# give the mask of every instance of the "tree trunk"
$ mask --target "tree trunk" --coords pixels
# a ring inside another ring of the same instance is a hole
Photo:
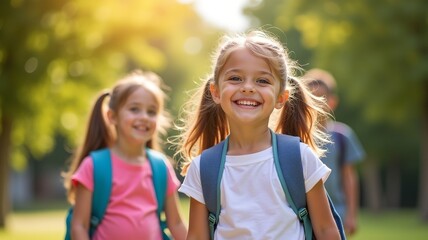
[[[363,169],[362,173],[363,177],[364,196],[365,196],[363,201],[365,205],[372,212],[379,212],[381,209],[382,195],[383,197],[378,164],[372,158],[368,158],[363,165]]]
[[[421,151],[421,164],[420,171],[419,192],[419,210],[421,217],[424,222],[428,222],[428,97],[425,93],[424,105],[423,103],[422,124],[422,128]],[[425,86],[425,92],[428,92],[428,80]]]
[[[10,164],[9,163],[10,155],[11,143],[12,119],[4,115],[0,117],[1,124],[0,129],[0,229],[4,229],[6,226],[6,218],[10,208],[9,203],[9,191],[8,186]]]
[[[401,197],[401,175],[400,166],[398,162],[394,160],[388,164],[388,165],[386,169],[387,170],[386,175],[386,199],[388,202],[388,207],[393,209],[397,209],[400,207]]]

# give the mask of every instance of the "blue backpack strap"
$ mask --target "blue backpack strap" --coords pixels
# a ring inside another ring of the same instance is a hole
[[[344,134],[341,133],[336,131],[332,131],[331,134],[333,138],[334,142],[338,148],[338,158],[339,166],[342,168],[345,164],[346,147],[345,138],[346,138]]]
[[[200,164],[200,172],[201,182],[205,204],[209,212],[208,220],[209,224],[210,234],[211,239],[214,239],[214,232],[217,225],[221,207],[220,204],[220,185],[224,167],[228,143],[228,137],[225,140],[214,146],[210,148],[203,151],[201,155]]]
[[[303,171],[300,152],[300,138],[293,136],[272,133],[273,154],[276,168],[282,171],[277,171],[280,181],[289,203],[301,222],[303,222],[305,234],[305,239],[314,239],[312,226],[307,208]],[[339,231],[341,239],[346,239],[346,237],[341,219],[336,211],[332,202],[327,192],[326,194],[330,207],[333,216]]]
[[[343,223],[340,217],[340,216],[336,210],[330,197],[327,191],[326,192],[326,193],[330,207],[330,209],[331,211],[337,226],[340,234],[340,236],[342,240],[346,240],[346,234],[344,228]]]
[[[105,213],[110,198],[112,183],[112,168],[110,150],[107,148],[94,151],[90,153],[93,161],[94,173],[94,186],[92,204],[92,212],[90,222],[90,234],[91,236],[101,221]]]
[[[153,181],[155,193],[158,205],[157,212],[158,217],[161,228],[162,234],[164,240],[170,239],[168,235],[164,232],[167,226],[165,219],[162,218],[162,214],[164,211],[164,207],[166,195],[167,187],[167,178],[168,170],[165,162],[164,161],[165,158],[163,154],[152,149],[146,148],[146,152],[148,160],[149,160],[152,171]]]
[[[312,239],[313,233],[308,211],[306,207],[306,194],[304,182],[303,170],[301,162],[300,149],[300,139],[297,137],[286,135],[272,133],[272,141],[274,160],[280,182],[289,203],[291,207],[301,221],[303,222],[305,234],[305,239]]]

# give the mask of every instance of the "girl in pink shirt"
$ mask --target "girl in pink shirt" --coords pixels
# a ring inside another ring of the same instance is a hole
[[[149,239],[158,240],[163,239],[157,213],[157,202],[152,179],[153,175],[146,153],[146,148],[159,150],[158,133],[164,133],[169,124],[167,113],[164,109],[165,94],[162,90],[162,82],[159,76],[151,72],[136,72],[119,81],[111,92],[102,93],[98,98],[93,108],[83,146],[77,152],[65,177],[69,200],[74,206],[74,211],[71,223],[71,239],[90,239],[88,232],[90,222],[91,204],[94,184],[93,179],[93,163],[89,153],[94,150],[105,148],[109,148],[111,154],[112,168],[112,189],[108,205],[104,217],[94,233],[91,239],[116,239],[120,240]],[[165,213],[168,229],[174,239],[185,239],[187,230],[181,218],[178,208],[178,198],[177,189],[180,184],[170,163],[165,161],[168,169],[167,188],[165,203]],[[108,96],[108,108],[103,105]]]

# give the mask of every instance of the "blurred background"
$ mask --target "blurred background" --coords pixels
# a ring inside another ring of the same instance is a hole
[[[367,158],[358,167],[361,184],[361,207],[368,216],[376,216],[398,210],[406,210],[405,218],[410,218],[423,229],[428,228],[428,0],[403,1],[397,0],[348,0],[299,1],[285,0],[119,0],[89,1],[83,0],[6,0],[0,2],[0,235],[8,238],[11,229],[25,229],[15,218],[24,212],[57,208],[63,214],[56,218],[63,221],[67,207],[61,174],[66,169],[70,155],[82,140],[87,118],[95,97],[100,91],[113,85],[116,80],[135,69],[156,71],[172,89],[169,93],[168,108],[176,118],[189,93],[210,70],[211,56],[220,36],[226,33],[240,32],[260,27],[276,34],[290,51],[290,56],[299,62],[303,69],[318,67],[328,70],[337,78],[340,103],[334,117],[351,126],[359,137],[367,153]],[[173,152],[166,144],[165,151],[172,156]]]

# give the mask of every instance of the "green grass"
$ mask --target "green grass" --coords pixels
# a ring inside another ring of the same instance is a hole
[[[378,214],[374,214],[362,211],[360,215],[359,224],[360,228],[357,234],[349,239],[352,240],[400,240],[404,239],[419,240],[428,239],[428,224],[423,224],[419,221],[417,212],[414,210],[399,210],[395,211],[390,211]],[[65,220],[66,208],[57,208],[50,211],[48,207],[36,205],[35,210],[34,208],[17,211],[8,216],[8,228],[5,230],[0,230],[0,239],[9,240],[52,240],[63,239],[65,227]],[[181,203],[182,211],[182,215],[187,221],[188,215],[188,203],[187,199],[182,199]]]
[[[7,222],[7,229],[3,230],[0,230],[0,239],[11,240],[26,240],[30,239],[35,240],[54,240],[63,239],[65,228],[65,210],[49,210],[37,211],[21,212],[13,213],[8,217]]]
[[[352,240],[369,240],[373,239],[386,240],[421,240],[428,239],[428,223],[423,224],[420,220],[416,210],[396,210],[394,211],[390,211],[378,214],[374,214],[363,211],[359,219],[359,230],[355,236],[355,237],[348,238]]]

